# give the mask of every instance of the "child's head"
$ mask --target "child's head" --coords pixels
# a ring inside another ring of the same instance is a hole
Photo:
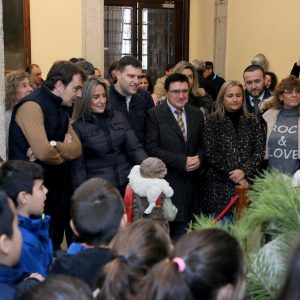
[[[0,264],[9,266],[13,266],[17,264],[19,260],[21,252],[22,244],[22,238],[21,233],[18,226],[18,219],[15,208],[12,202],[3,191],[0,191]]]
[[[124,299],[128,299],[136,294],[138,287],[140,281],[143,277],[153,265],[169,256],[171,252],[171,243],[168,235],[164,229],[159,224],[152,220],[148,219],[139,219],[126,228],[124,231],[118,233],[111,243],[112,251],[117,257],[105,266],[99,281],[100,291],[100,299],[109,299],[114,300],[121,299],[122,294]]]
[[[71,211],[71,226],[75,234],[81,242],[84,242],[90,245],[97,246],[106,245],[110,242],[117,232],[124,217],[124,207],[122,199],[118,191],[111,183],[104,179],[100,178],[93,178],[88,180],[78,187],[72,196]]]
[[[43,169],[38,165],[34,163],[24,161],[13,160],[5,162],[1,167],[0,172],[0,186],[7,194],[13,201],[17,208],[18,212],[23,215],[28,216],[35,214],[39,214],[43,212],[46,198],[47,190],[43,183]]]
[[[87,284],[77,278],[69,276],[63,275],[56,275],[48,277],[44,282],[38,284],[31,288],[26,290],[18,299],[21,300],[41,300],[39,299],[48,300],[90,300],[94,299],[91,291]]]
[[[179,290],[182,295],[181,299],[202,299],[213,300],[218,299],[222,300],[227,299],[243,299],[244,289],[244,264],[243,253],[236,239],[224,231],[217,229],[206,229],[204,230],[191,232],[181,237],[175,245],[174,252],[174,258],[160,263],[153,268],[146,279],[141,295],[140,299],[165,299],[167,293],[170,293],[166,287],[174,285]],[[159,293],[160,298],[156,297]]]

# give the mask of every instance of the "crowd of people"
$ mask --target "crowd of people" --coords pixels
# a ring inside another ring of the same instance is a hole
[[[39,66],[33,63],[24,71],[13,71],[6,76],[5,105],[6,113],[7,159],[0,168],[0,286],[0,299],[33,299],[55,286],[63,295],[73,285],[82,291],[83,299],[170,299],[176,296],[182,299],[243,299],[245,292],[245,270],[243,253],[236,239],[222,230],[215,229],[186,233],[193,216],[200,213],[215,217],[223,211],[235,195],[235,186],[250,187],[254,178],[263,170],[276,169],[290,176],[300,169],[300,138],[299,127],[300,99],[299,60],[294,65],[290,75],[278,83],[274,72],[267,73],[260,65],[250,64],[243,72],[244,84],[234,80],[226,81],[215,73],[213,62],[183,61],[165,67],[164,76],[158,79],[153,87],[150,76],[143,72],[141,62],[133,56],[124,56],[110,67],[111,80],[102,79],[100,70],[82,58],[55,62],[43,81]],[[165,179],[173,190],[172,202],[178,210],[175,218],[164,228],[146,216],[127,226],[123,197],[129,181],[128,176],[133,166],[142,164],[149,156],[160,159],[166,170]],[[228,221],[233,222],[234,212],[232,208],[224,215]],[[68,274],[81,280],[66,277],[65,287],[57,282]],[[65,252],[60,249],[65,235],[68,248]],[[289,295],[290,284],[285,284],[285,294]]]

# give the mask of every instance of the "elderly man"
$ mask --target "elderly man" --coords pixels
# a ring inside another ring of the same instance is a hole
[[[81,144],[70,123],[67,108],[71,107],[74,101],[81,97],[81,91],[83,82],[86,78],[84,71],[73,63],[65,61],[60,61],[53,64],[44,83],[30,94],[23,98],[13,109],[9,132],[9,159],[13,159],[34,161],[42,166],[44,170],[44,181],[45,185],[48,189],[45,212],[51,216],[51,234],[54,247],[54,250],[58,250],[63,239],[64,230],[68,225],[69,221],[68,217],[69,211],[70,183],[70,176],[67,164],[67,161],[77,158],[81,155]]]
[[[167,171],[166,179],[174,190],[174,195],[172,198],[173,204],[177,207],[178,211],[175,221],[170,223],[170,234],[172,239],[175,240],[185,233],[188,223],[191,219],[197,205],[197,191],[199,183],[199,168],[202,161],[203,151],[203,132],[204,120],[202,112],[188,104],[189,86],[188,79],[184,74],[175,73],[166,78],[164,87],[167,101],[149,110],[146,117],[145,145],[146,151],[149,156],[160,158],[167,166]]]

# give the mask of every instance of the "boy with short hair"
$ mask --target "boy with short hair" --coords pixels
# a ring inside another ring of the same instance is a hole
[[[22,270],[13,267],[18,263],[21,252],[22,242],[22,237],[20,231],[18,227],[18,220],[15,208],[11,200],[7,198],[7,195],[1,191],[0,194],[0,299],[14,299],[15,291],[15,285],[18,280],[22,277]]]
[[[117,189],[111,183],[104,179],[100,178],[92,178],[85,182],[77,188],[72,197],[71,204],[71,227],[77,239],[77,243],[72,243],[66,253],[64,251],[57,256],[51,274],[67,274],[81,279],[87,283],[92,289],[95,289],[98,275],[101,268],[113,258],[111,251],[108,246],[110,242],[120,228],[125,227],[127,222],[122,199]]]
[[[0,186],[14,202],[18,213],[19,221],[19,228],[22,234],[23,240],[22,252],[18,267],[22,269],[25,274],[38,273],[45,277],[47,276],[52,260],[52,244],[49,235],[49,227],[50,217],[43,215],[44,205],[46,199],[47,189],[43,184],[43,171],[41,167],[34,163],[22,161],[7,161],[1,166],[0,173]]]

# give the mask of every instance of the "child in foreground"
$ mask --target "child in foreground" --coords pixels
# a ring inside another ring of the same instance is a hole
[[[67,251],[59,253],[53,266],[51,274],[67,274],[81,279],[89,285],[93,289],[95,288],[98,274],[103,266],[114,257],[108,245],[119,229],[125,227],[127,222],[122,199],[119,192],[111,183],[104,179],[100,178],[92,178],[85,182],[77,188],[72,197],[71,204],[71,227],[76,237],[77,242],[71,244]]]
[[[3,191],[0,191],[0,300],[14,300],[18,289],[20,293],[24,288],[28,289],[39,281],[36,280],[42,280],[42,277],[38,274],[33,274],[23,282],[23,270],[16,267],[17,264],[20,258],[22,246],[22,238],[20,230],[18,226],[18,218],[14,204]]]
[[[200,231],[195,231],[188,233],[181,237],[175,245],[173,256],[170,259],[162,261],[153,267],[146,278],[138,295],[137,299],[142,300],[165,300],[169,299],[192,300],[202,299],[211,300],[240,300],[244,299],[245,285],[245,271],[243,253],[238,241],[232,236],[224,231],[217,229],[205,229]]]
[[[38,273],[46,277],[52,262],[52,244],[49,235],[49,231],[50,217],[43,214],[46,197],[48,191],[43,182],[43,169],[37,164],[24,161],[11,160],[6,162],[1,166],[0,173],[0,186],[13,201],[17,210],[19,221],[19,228],[22,234],[23,242],[21,257],[18,266],[23,270],[24,274]]]
[[[140,289],[140,285],[142,280],[152,266],[160,261],[164,260],[170,255],[172,247],[169,235],[161,225],[153,220],[142,218],[130,224],[124,231],[118,233],[111,243],[112,250],[116,257],[104,267],[99,280],[99,284],[100,292],[97,299],[102,300],[111,299],[109,300],[140,299],[136,295]]]

